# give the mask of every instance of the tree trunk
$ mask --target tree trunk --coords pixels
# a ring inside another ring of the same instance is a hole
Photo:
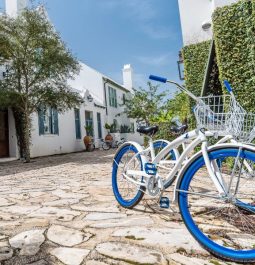
[[[20,158],[25,160],[25,162],[30,162],[30,131],[31,125],[30,114],[24,112],[19,109],[13,108],[13,112],[15,121],[16,133],[19,150],[20,156]]]
[[[30,114],[28,108],[27,103],[25,104],[24,119],[24,152],[24,158],[26,163],[29,163],[31,159],[30,158],[30,131],[31,125]]]

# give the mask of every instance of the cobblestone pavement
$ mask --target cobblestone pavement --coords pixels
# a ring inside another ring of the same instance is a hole
[[[23,164],[19,161],[0,164],[0,264],[4,265],[17,264],[31,264],[35,265],[58,264],[77,265],[81,264],[96,265],[118,264],[122,265],[135,264],[227,264],[211,256],[198,245],[188,232],[181,221],[177,208],[163,211],[158,208],[156,201],[146,199],[133,210],[128,210],[118,207],[111,190],[111,164],[113,155],[112,151],[97,151],[90,153],[80,153],[34,159],[31,164]]]

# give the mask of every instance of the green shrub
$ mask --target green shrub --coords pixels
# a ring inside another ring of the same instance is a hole
[[[187,88],[197,96],[200,96],[204,78],[206,68],[208,60],[209,52],[211,41],[205,41],[196,44],[192,44],[184,47],[182,51],[184,62],[184,67],[185,85]]]
[[[216,9],[213,15],[213,27],[217,60],[219,69],[219,73],[221,84],[223,80],[228,80],[234,88],[234,92],[237,98],[246,109],[251,111],[255,111],[255,106],[254,102],[255,98],[255,43],[255,0],[240,0],[239,2],[232,5]]]

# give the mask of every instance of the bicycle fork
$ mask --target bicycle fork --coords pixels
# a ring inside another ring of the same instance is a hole
[[[202,148],[201,148],[205,163],[207,170],[211,179],[218,191],[220,196],[226,196],[227,194],[226,183],[225,183],[216,161],[217,160],[210,161],[208,153],[208,150],[207,141],[203,141],[202,144]]]
[[[205,140],[202,144],[202,152],[205,162],[206,167],[210,177],[218,191],[220,196],[225,198],[228,199],[233,199],[233,197],[237,194],[239,186],[240,179],[240,175],[244,161],[241,162],[243,163],[240,163],[239,159],[241,154],[242,148],[243,147],[239,147],[238,153],[235,159],[232,171],[230,176],[230,180],[228,184],[224,181],[223,177],[216,160],[214,160],[210,161],[207,150],[207,143]],[[237,169],[241,164],[241,166],[235,189],[234,193],[232,195],[231,192],[231,188],[235,174],[235,173]]]

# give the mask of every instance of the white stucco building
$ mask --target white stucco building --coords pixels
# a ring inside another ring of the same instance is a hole
[[[212,38],[212,19],[211,19],[213,11],[218,7],[229,5],[238,1],[239,0],[178,0],[182,31],[183,40],[184,46],[187,45],[204,41]]]
[[[123,85],[116,82],[110,78],[81,62],[81,70],[80,74],[76,76],[74,80],[69,80],[69,83],[74,90],[80,93],[85,102],[79,108],[70,110],[62,114],[58,113],[54,109],[46,108],[38,113],[33,113],[32,118],[31,145],[31,157],[35,157],[49,155],[73,152],[84,150],[83,138],[86,134],[85,125],[92,125],[93,129],[92,136],[96,139],[104,138],[106,134],[105,123],[114,124],[122,133],[120,135],[128,140],[136,139],[142,143],[143,139],[136,131],[136,125],[134,121],[129,119],[125,114],[117,115],[124,111],[123,102],[132,91],[133,85],[133,71],[130,65],[123,66]],[[11,109],[5,110],[0,107],[0,157],[11,157],[18,158],[19,156],[14,119]],[[11,16],[16,16],[26,5],[26,0],[6,0],[6,13]],[[0,78],[4,78],[6,70],[4,66],[0,66]],[[126,128],[130,128],[133,133],[126,133]]]

